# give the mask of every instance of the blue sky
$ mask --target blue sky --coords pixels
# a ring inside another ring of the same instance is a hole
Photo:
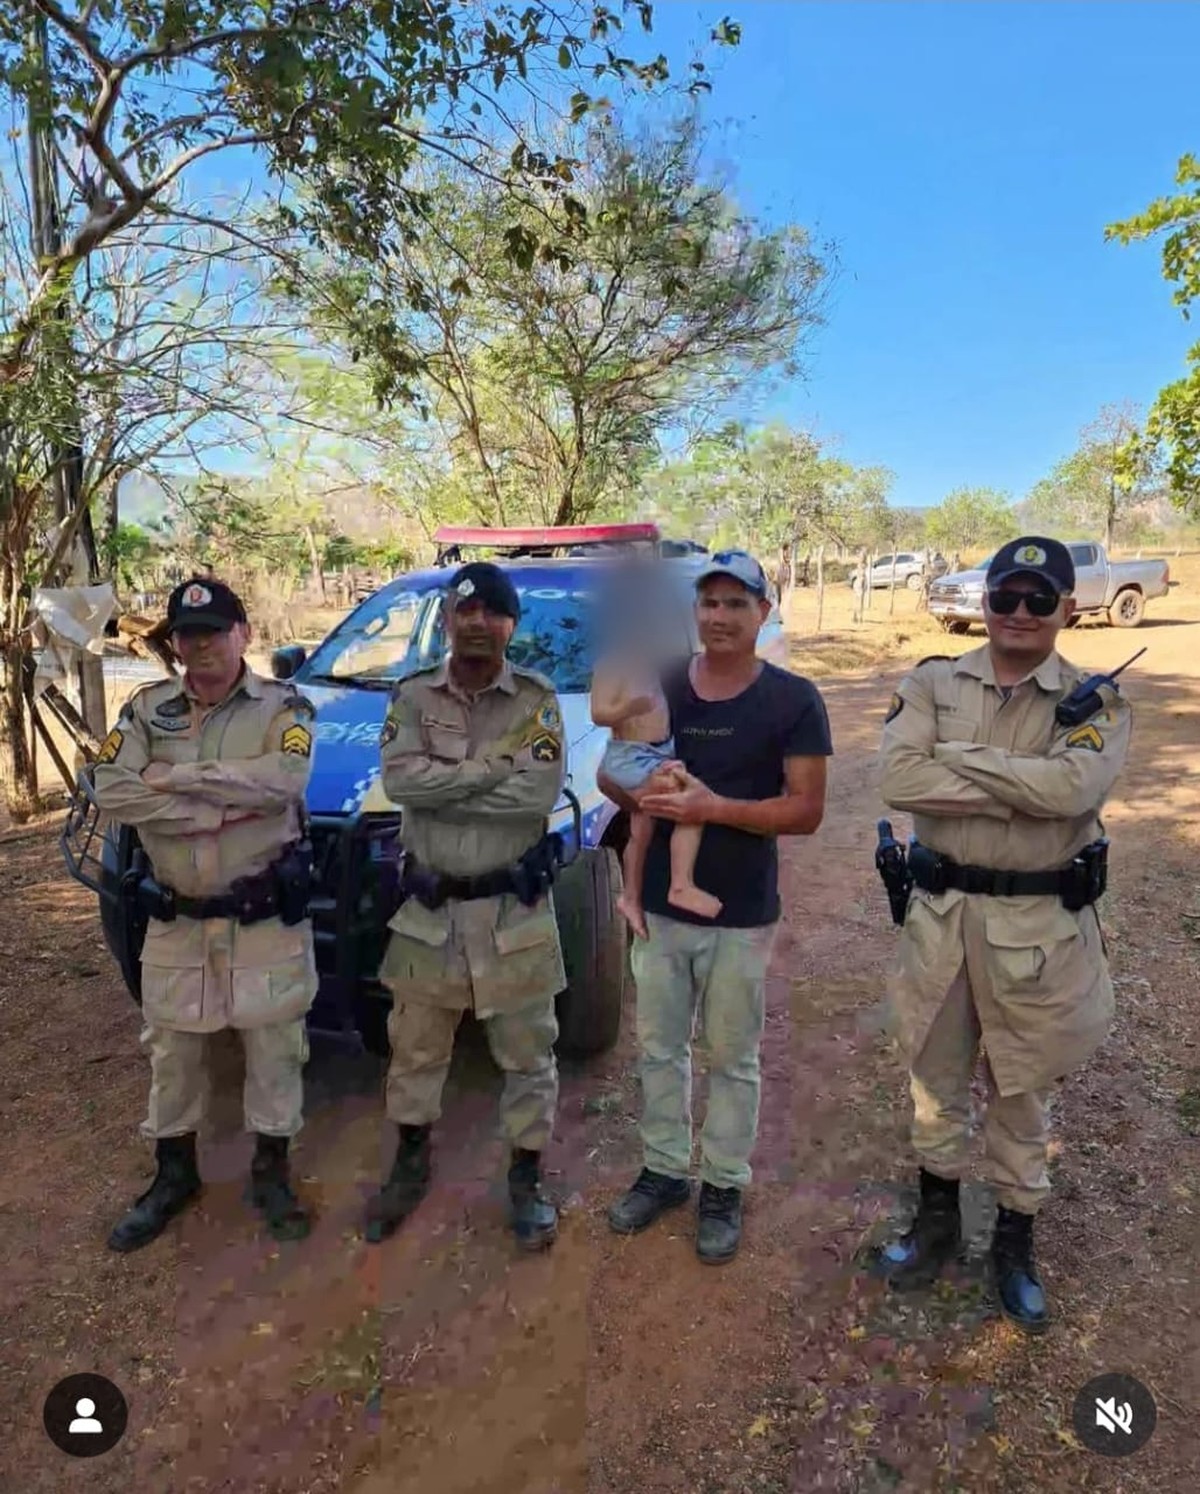
[[[1104,226],[1172,190],[1177,158],[1200,147],[1200,7],[1178,3],[884,3],[727,0],[717,6],[658,0],[654,38],[674,62],[724,14],[743,23],[742,43],[714,58],[716,86],[707,106],[741,201],[770,221],[796,220],[838,243],[841,271],[823,328],[812,343],[806,382],[776,391],[762,410],[828,435],[853,462],[888,465],[896,474],[893,502],[928,504],[958,485],[990,485],[1020,496],[1076,443],[1078,430],[1107,402],[1148,403],[1162,383],[1180,374],[1189,333],[1161,277],[1156,247],[1104,244]]]

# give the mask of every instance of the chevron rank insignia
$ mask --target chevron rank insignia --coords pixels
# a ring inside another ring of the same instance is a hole
[[[282,737],[282,749],[285,754],[307,757],[311,754],[312,742],[312,734],[305,726],[294,724],[285,730]]]
[[[110,763],[116,759],[123,745],[124,735],[119,729],[113,728],[109,733],[102,744],[97,755],[97,762],[103,764]]]
[[[1103,750],[1103,738],[1094,725],[1090,723],[1072,730],[1065,739],[1065,745],[1069,748],[1079,748],[1099,752]]]
[[[561,754],[561,744],[558,738],[549,732],[542,732],[533,739],[530,750],[534,761],[541,763],[549,763],[557,761]]]

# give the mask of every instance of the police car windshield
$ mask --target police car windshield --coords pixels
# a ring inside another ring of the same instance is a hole
[[[515,576],[523,613],[509,645],[508,658],[512,664],[545,675],[560,694],[584,694],[590,690],[595,648],[595,591],[571,585],[557,586],[545,583],[525,585]],[[410,654],[397,674],[406,674],[438,663],[445,655],[447,643],[439,596],[427,599]]]
[[[338,626],[314,652],[301,673],[300,679],[356,685],[367,688],[386,687],[400,677],[425,592],[401,589],[396,591],[384,589],[368,599]]]

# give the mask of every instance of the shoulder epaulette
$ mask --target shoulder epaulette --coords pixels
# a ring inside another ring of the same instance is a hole
[[[555,688],[552,682],[544,675],[537,671],[519,665],[511,665],[512,672],[517,677],[528,680],[538,686],[544,691],[553,693]]]
[[[928,663],[941,661],[954,662],[953,656],[941,655],[931,655],[920,659],[917,663],[912,666],[914,669],[919,668]]]

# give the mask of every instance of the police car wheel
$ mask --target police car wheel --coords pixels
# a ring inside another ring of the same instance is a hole
[[[594,850],[583,850],[572,864],[564,869],[555,885],[554,898],[561,938],[567,986],[556,1001],[559,1029],[558,1052],[565,1057],[587,1057],[609,1050],[618,1039],[629,970],[626,925],[615,907],[621,890],[620,863],[614,850],[604,847]]]

